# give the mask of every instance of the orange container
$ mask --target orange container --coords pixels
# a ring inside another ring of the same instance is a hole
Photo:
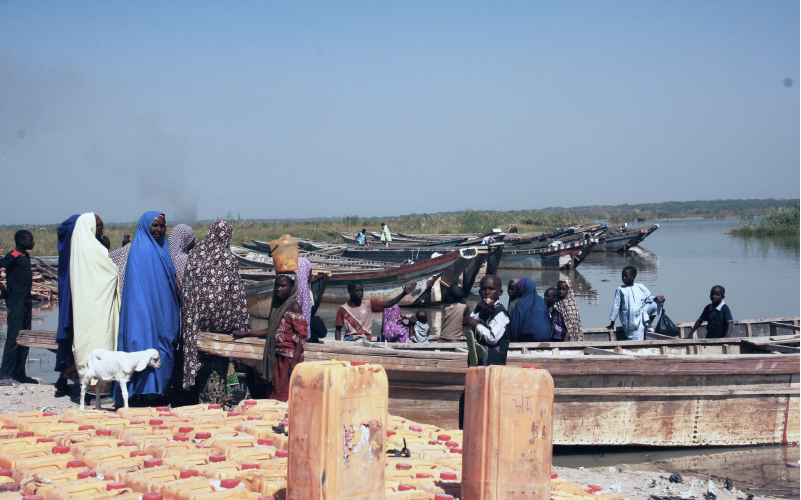
[[[160,489],[168,483],[180,479],[180,472],[175,470],[167,469],[152,470],[148,469],[141,470],[143,471],[127,475],[125,481],[126,485],[136,491],[144,493],[148,493],[160,491]]]
[[[271,254],[276,273],[293,272],[298,269],[298,241],[288,235],[283,235],[281,238],[270,242]]]
[[[89,469],[85,468],[68,469],[60,471],[42,473],[28,482],[24,486],[24,495],[35,495],[46,496],[46,493],[61,483],[71,481],[75,481],[79,479],[79,474]]]
[[[254,491],[264,495],[273,495],[282,489],[286,489],[286,471],[249,470],[240,473],[239,479],[250,491]]]
[[[12,469],[16,468],[18,462],[29,459],[39,457],[52,455],[50,450],[40,447],[34,447],[32,446],[28,449],[14,450],[0,454],[0,468],[8,469]]]
[[[212,463],[205,465],[200,465],[193,468],[198,472],[198,475],[212,479],[238,479],[241,472],[240,465],[234,462],[224,461],[226,462]]]
[[[553,380],[546,370],[497,365],[470,368],[466,375],[463,460],[462,500],[499,500],[511,498],[550,499],[553,422]]]
[[[70,445],[70,452],[79,460],[83,460],[83,455],[91,450],[99,450],[97,449],[108,450],[115,449],[120,441],[112,438],[96,438],[91,440],[79,442]]]
[[[107,491],[106,482],[96,478],[86,478],[73,481],[68,481],[60,484],[49,491],[44,500],[66,500],[74,498],[78,498],[101,493]]]
[[[97,465],[94,469],[98,475],[102,475],[105,480],[114,481],[124,481],[129,474],[138,472],[144,470],[148,470],[167,469],[163,466],[146,468],[146,462],[140,458],[150,459],[151,457],[147,456],[115,461],[107,462]]]
[[[13,474],[13,478],[17,481],[21,480],[25,477],[40,473],[57,471],[66,469],[71,462],[76,462],[75,457],[70,454],[57,454],[52,455],[17,461]]]
[[[380,365],[361,364],[355,367],[343,362],[308,362],[297,365],[292,374],[290,382],[289,411],[290,417],[287,493],[291,499],[348,499],[371,500],[384,498],[384,480],[385,434],[387,418],[388,384],[386,373]]]

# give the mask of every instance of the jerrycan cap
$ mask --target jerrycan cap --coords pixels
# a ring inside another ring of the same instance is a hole
[[[213,463],[217,463],[226,461],[226,458],[224,454],[212,454],[208,456],[209,460],[209,461]]]
[[[159,412],[168,412],[170,411],[170,407],[164,406],[160,406],[162,407],[156,407],[156,411]]]
[[[387,437],[392,436],[396,434],[396,431],[392,430],[388,430],[387,429],[386,434]]]
[[[182,434],[187,434],[193,431],[194,429],[194,427],[188,426],[181,426],[183,427],[179,427],[179,431],[178,432]]]
[[[77,461],[71,461],[66,464],[67,469],[68,468],[79,468],[86,467],[86,463],[84,461],[80,461],[76,460]]]
[[[76,423],[72,420],[66,419],[60,419],[59,418],[58,423],[62,424],[65,423],[71,424]]]
[[[356,366],[369,365],[370,363],[371,362],[361,361],[352,361],[351,364],[351,366]]]
[[[48,417],[55,416],[58,414],[55,412],[43,412],[42,416],[44,417]]]
[[[146,451],[138,450],[134,450],[136,451],[131,451],[129,456],[132,458],[144,456],[148,455]]]
[[[43,443],[50,442],[54,442],[54,438],[44,437],[42,438],[38,438],[36,441],[36,443]]]
[[[558,474],[559,473],[551,473],[551,479],[555,479],[559,477]]]
[[[455,498],[451,495],[447,494],[437,494],[434,500],[452,500]]]
[[[135,420],[130,422],[131,425],[143,425],[145,422],[141,420]]]
[[[4,425],[3,424],[2,429],[15,430],[17,429],[17,426],[15,425]]]
[[[160,493],[147,493],[142,495],[141,500],[163,500],[163,495]]]
[[[462,454],[463,452],[462,448],[450,448],[450,453],[453,453]]]
[[[209,445],[197,444],[196,447],[196,449],[209,449],[212,447]]]
[[[84,471],[79,473],[77,477],[80,479],[83,479],[91,477],[97,477],[97,473],[94,471]]]
[[[523,366],[524,369],[543,369],[539,366],[532,366],[528,365],[530,366]]]
[[[16,437],[18,438],[33,437],[34,435],[34,433],[29,431],[25,432],[18,432]]]
[[[220,483],[221,488],[226,488],[228,489],[237,487],[239,484],[239,479],[222,479]]]
[[[438,438],[440,441],[449,441],[451,440],[451,436],[447,434],[440,434],[439,433]]]
[[[135,446],[134,443],[130,442],[122,442],[122,441],[117,443],[117,447],[124,447]]]
[[[56,446],[51,449],[53,454],[65,454],[70,452],[70,448],[67,446]]]
[[[27,495],[22,497],[22,500],[43,500],[43,497],[40,495]]]
[[[236,417],[241,416],[241,414],[240,412],[232,411],[230,412],[228,412],[227,416],[230,417]]]
[[[96,432],[96,436],[100,437],[103,436],[111,436],[111,430],[109,429],[97,429]]]
[[[247,400],[243,401],[243,403],[244,406],[255,406],[259,403],[257,401],[253,400]]]
[[[176,416],[172,413],[170,412],[161,412],[160,414],[159,412],[159,417],[172,417]]]
[[[221,409],[223,405],[219,404],[209,404],[208,407],[209,410]]]
[[[265,438],[259,438],[257,442],[258,445],[267,446],[272,446],[274,445],[274,441],[273,439]]]
[[[450,481],[458,479],[457,478],[457,474],[453,472],[441,472],[440,476],[442,480]]]
[[[451,448],[459,448],[459,443],[454,441],[448,441],[444,443],[446,447]]]
[[[106,490],[109,491],[121,489],[124,489],[126,486],[124,482],[108,482],[106,486]]]
[[[189,438],[186,434],[182,433],[177,433],[173,435],[173,440],[179,442],[186,442],[190,439]]]
[[[21,487],[20,483],[14,482],[10,482],[12,483],[6,483],[0,484],[0,490],[9,491],[18,491]]]
[[[597,485],[588,485],[588,488],[594,493],[596,493],[602,490],[603,489],[601,486]]]
[[[196,470],[182,470],[180,473],[180,479],[184,479],[198,476],[198,471]]]
[[[275,457],[278,458],[287,458],[288,456],[288,450],[280,449],[281,450],[276,450]]]
[[[211,438],[212,435],[211,432],[198,432],[194,435],[196,439],[200,439],[202,440]]]
[[[410,425],[409,427],[409,431],[414,432],[422,432],[422,427],[415,425]]]
[[[247,418],[248,421],[258,420],[262,420],[263,419],[262,415],[249,415]]]
[[[13,471],[9,469],[0,469],[0,477],[12,477],[13,473]]]
[[[145,460],[144,465],[145,468],[150,468],[160,466],[162,465],[162,460],[159,458],[155,458],[151,459]]]
[[[79,426],[78,430],[81,431],[89,430],[93,430],[96,428],[92,425],[90,425],[86,424],[88,425],[83,425]]]
[[[241,465],[241,470],[259,469],[259,464],[257,463],[246,463]]]
[[[411,464],[403,463],[397,463],[396,465],[396,469],[399,470],[411,470],[412,466]]]
[[[149,420],[148,425],[155,426],[159,426],[163,424],[164,423],[163,419],[158,418],[154,418]]]
[[[403,491],[414,490],[417,488],[413,485],[407,484],[399,484],[397,490],[399,491]]]
[[[437,445],[442,444],[437,440],[429,440],[428,443],[430,445]]]
[[[428,473],[422,473],[418,472],[415,477],[418,479],[434,478],[433,477],[433,475]]]

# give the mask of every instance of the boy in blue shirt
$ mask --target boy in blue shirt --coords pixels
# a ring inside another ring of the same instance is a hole
[[[693,333],[701,326],[702,322],[707,321],[707,329],[706,338],[730,338],[733,325],[733,319],[730,310],[723,300],[725,296],[725,288],[717,284],[711,289],[710,296],[711,303],[705,307],[701,315],[690,331],[689,338],[692,338]]]

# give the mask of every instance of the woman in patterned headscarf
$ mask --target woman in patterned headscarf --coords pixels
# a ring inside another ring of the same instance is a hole
[[[251,330],[251,319],[249,314],[243,285],[239,273],[238,262],[229,247],[233,230],[232,225],[226,220],[217,220],[212,225],[207,236],[198,244],[188,257],[184,278],[182,297],[183,303],[179,352],[183,355],[182,385],[185,390],[196,386],[196,391],[206,394],[230,392],[230,385],[225,380],[230,371],[230,363],[225,362],[225,367],[213,368],[211,359],[197,353],[197,333],[202,330],[217,333],[228,333]],[[215,369],[226,373],[212,374]]]
[[[555,305],[555,309],[560,312],[564,320],[566,330],[566,334],[563,340],[571,342],[583,341],[583,334],[581,328],[581,322],[570,280],[558,281],[557,288],[557,301]]]
[[[185,224],[178,224],[171,231],[168,241],[169,252],[174,265],[179,284],[183,287],[184,275],[188,260],[188,251],[193,248],[195,241],[195,234],[192,228]]]

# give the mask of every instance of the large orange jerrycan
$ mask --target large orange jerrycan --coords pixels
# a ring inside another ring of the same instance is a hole
[[[287,477],[287,497],[292,500],[342,499],[355,500],[381,500],[385,498],[384,485],[385,437],[387,417],[388,383],[385,371],[380,365],[360,364],[354,366],[348,362],[306,362],[298,364],[291,375],[289,405],[289,451]]]
[[[276,273],[295,272],[298,268],[298,241],[289,235],[284,235],[280,238],[270,242],[271,255]]]
[[[525,499],[546,500],[550,498],[550,478],[552,457],[553,411],[553,382],[549,373],[541,369],[494,365],[470,368],[466,376],[462,482],[462,500],[490,500]]]

